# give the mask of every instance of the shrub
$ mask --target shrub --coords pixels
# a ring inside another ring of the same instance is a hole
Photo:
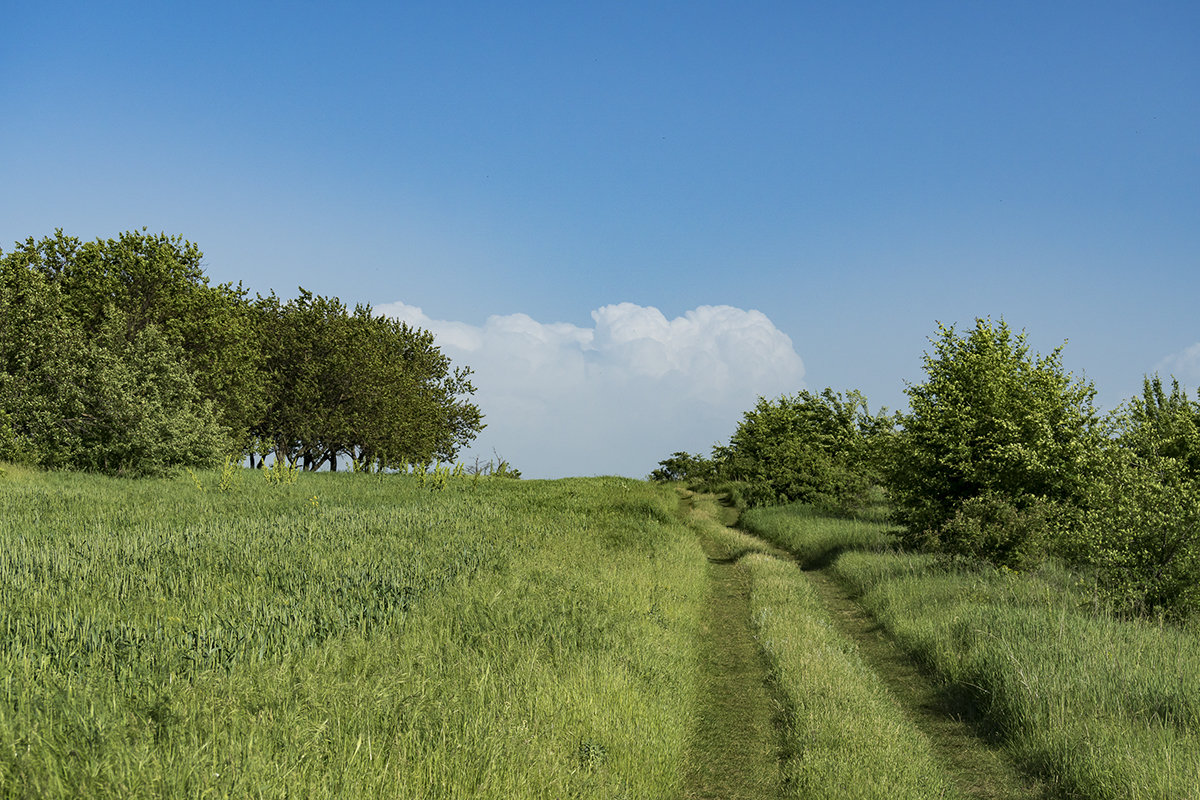
[[[996,565],[1017,569],[1041,558],[1050,534],[1050,506],[1039,498],[1024,498],[1021,506],[1001,495],[990,492],[965,500],[951,518],[935,531],[910,534],[907,541],[927,549],[988,561]]]
[[[661,482],[696,480],[704,480],[712,476],[713,470],[713,465],[711,461],[699,455],[695,455],[682,451],[677,451],[671,456],[659,462],[659,467],[650,473],[650,480]]]
[[[1061,346],[1047,356],[1030,356],[1024,333],[1014,334],[1004,321],[977,319],[973,330],[965,336],[941,324],[933,352],[925,355],[926,382],[908,387],[911,411],[902,417],[902,432],[894,438],[888,461],[887,481],[897,521],[907,527],[912,538],[927,538],[948,551],[990,551],[1003,558],[1032,555],[1033,530],[1040,525],[1033,498],[1040,498],[1058,510],[1081,506],[1095,476],[1101,440],[1091,384],[1077,381],[1061,367]],[[962,544],[953,540],[959,535],[968,537]]]
[[[1130,401],[1110,417],[1112,438],[1105,454],[1103,477],[1094,487],[1086,534],[1081,547],[1084,556],[1097,567],[1101,589],[1120,611],[1139,613],[1159,613],[1173,617],[1186,617],[1200,612],[1200,404],[1189,400],[1176,381],[1168,395],[1157,378],[1145,380],[1143,396]]]
[[[844,512],[862,505],[876,481],[876,442],[891,431],[893,419],[884,413],[870,415],[865,397],[855,390],[842,394],[827,388],[819,394],[803,391],[769,401],[762,397],[754,409],[745,413],[728,446],[714,447],[713,468],[717,479],[746,482],[744,496],[749,505],[758,506],[789,502],[809,503]]]

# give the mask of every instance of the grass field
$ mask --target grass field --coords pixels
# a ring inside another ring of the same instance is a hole
[[[0,481],[0,797],[434,797],[449,798],[672,797],[679,791],[693,704],[695,620],[704,589],[704,561],[691,530],[674,517],[675,495],[641,482],[607,479],[532,482],[450,479],[442,492],[422,488],[415,477],[305,474],[293,485],[269,485],[258,472],[239,473],[223,493],[219,474],[132,482],[80,475],[30,473],[9,466]]]
[[[1050,568],[1028,575],[969,568],[895,552],[884,524],[833,519],[797,506],[748,512],[742,522],[763,539],[728,529],[729,509],[669,487],[616,478],[534,481],[304,473],[293,483],[270,483],[261,472],[236,470],[136,481],[4,467],[0,474],[0,798],[93,798],[392,797],[401,798],[1032,797],[989,778],[966,776],[878,667],[831,616],[829,585],[844,587],[958,700],[952,713],[975,717],[1052,796],[1098,798],[1200,798],[1200,639],[1195,632],[1097,615],[1071,575]]]
[[[711,523],[705,532],[715,551],[738,562],[749,585],[752,626],[769,665],[776,693],[784,710],[780,734],[782,796],[789,798],[843,798],[847,800],[920,800],[959,797],[932,751],[930,744],[859,656],[855,646],[836,631],[805,575],[791,562],[776,556],[760,539]]]
[[[829,564],[832,574],[858,594],[863,605],[915,657],[959,695],[961,713],[977,715],[1027,769],[1042,776],[1055,794],[1070,798],[1200,798],[1200,635],[1195,631],[1145,622],[1113,619],[1098,612],[1078,577],[1049,565],[1029,575],[946,564],[928,556],[887,552],[890,538],[884,525],[828,519],[802,507],[780,507],[747,513],[744,524],[813,564]]]

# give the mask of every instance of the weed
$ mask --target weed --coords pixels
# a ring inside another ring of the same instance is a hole
[[[223,493],[232,491],[240,486],[243,472],[240,461],[231,456],[227,456],[221,469],[220,477],[218,483],[218,489]]]
[[[204,487],[198,476],[196,474],[191,468],[187,468],[186,470],[194,486],[198,491],[202,492],[204,491]]]
[[[281,485],[291,485],[295,484],[302,470],[295,462],[284,459],[277,459],[263,470],[265,480],[268,484]]]

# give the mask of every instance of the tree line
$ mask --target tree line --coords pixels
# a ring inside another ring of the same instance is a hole
[[[940,324],[924,359],[925,381],[907,386],[908,411],[871,413],[861,392],[804,392],[759,402],[745,414],[728,443],[715,446],[710,456],[679,452],[662,461],[650,477],[661,480],[688,480],[733,494],[750,506],[803,501],[833,513],[854,515],[880,505],[899,526],[903,546],[1013,569],[1026,569],[1046,558],[1059,558],[1092,574],[1106,599],[1121,611],[1186,616],[1200,615],[1200,395],[1193,401],[1174,379],[1168,387],[1158,376],[1144,378],[1143,392],[1104,416],[1094,406],[1095,387],[1063,370],[1060,346],[1047,355],[1031,354],[1024,331],[1016,333],[1005,322],[979,318],[968,332]]]
[[[249,294],[240,284],[210,285],[198,246],[177,236],[148,234],[144,229],[86,243],[62,233],[17,243],[11,253],[0,252],[0,460],[53,468],[70,468],[124,475],[158,474],[183,467],[209,466],[231,456],[260,461],[267,456],[311,469],[351,462],[360,467],[389,468],[451,459],[484,428],[467,367],[455,367],[435,344],[431,333],[373,313],[369,305],[346,306],[337,298],[320,297],[301,288],[294,299]]]

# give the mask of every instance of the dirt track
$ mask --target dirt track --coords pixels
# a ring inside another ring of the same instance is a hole
[[[773,798],[786,796],[780,781],[779,763],[784,751],[778,731],[783,707],[772,686],[767,661],[754,638],[749,601],[749,577],[736,558],[725,558],[715,544],[701,536],[701,543],[709,557],[710,588],[700,642],[701,670],[705,687],[694,740],[685,798]],[[961,797],[994,800],[1051,797],[1047,789],[1018,769],[988,733],[984,720],[973,720],[952,692],[934,682],[890,638],[827,568],[804,571],[838,631],[855,645],[864,662],[878,675],[904,713],[926,736]],[[791,555],[760,539],[762,550],[795,564]]]

